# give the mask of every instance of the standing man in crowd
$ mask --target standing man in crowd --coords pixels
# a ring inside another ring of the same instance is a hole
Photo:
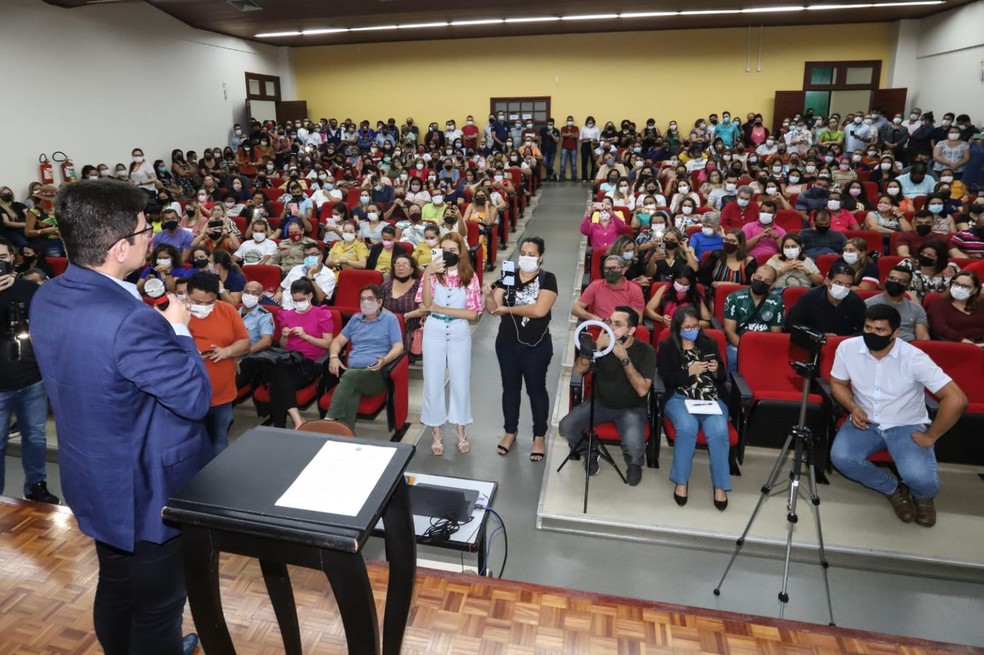
[[[62,489],[82,532],[94,539],[99,563],[99,579],[94,602],[94,624],[97,637],[106,655],[189,655],[198,644],[195,634],[182,639],[181,624],[186,597],[179,530],[161,520],[161,510],[166,502],[202,468],[210,453],[203,422],[213,393],[203,362],[188,329],[189,311],[171,294],[165,310],[152,309],[141,301],[134,285],[123,280],[143,267],[153,229],[143,213],[147,197],[140,189],[107,180],[77,182],[62,189],[57,200],[57,214],[70,265],[65,273],[40,288],[32,301],[31,315],[44,318],[31,324],[31,337],[57,423]]]
[[[0,237],[0,493],[4,492],[5,451],[9,435],[11,414],[15,416],[21,436],[22,452],[21,456],[24,475],[23,495],[26,499],[58,505],[61,499],[48,491],[46,483],[46,423],[48,412],[48,402],[30,338],[27,334],[30,303],[39,287],[33,282],[17,278],[14,272],[16,247],[5,238]]]

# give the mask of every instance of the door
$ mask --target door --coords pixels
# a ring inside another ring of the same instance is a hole
[[[896,89],[877,89],[872,92],[871,103],[871,107],[881,109],[885,116],[890,120],[895,114],[906,115],[907,88],[898,88]]]
[[[802,90],[796,91],[776,91],[775,93],[772,131],[777,134],[784,118],[790,118],[795,115],[800,114],[804,111],[806,97],[806,93]]]
[[[302,120],[308,117],[306,101],[281,101],[279,106],[278,121],[283,122]]]

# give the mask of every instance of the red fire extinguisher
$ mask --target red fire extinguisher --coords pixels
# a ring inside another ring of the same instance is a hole
[[[39,165],[40,181],[46,185],[54,183],[54,179],[53,166],[46,155],[42,153],[39,158]]]
[[[62,151],[57,151],[52,154],[52,159],[56,162],[60,162],[61,166],[61,171],[62,177],[65,183],[73,183],[77,181],[74,165],[71,159]]]

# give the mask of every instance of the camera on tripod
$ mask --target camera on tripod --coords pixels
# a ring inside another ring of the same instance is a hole
[[[799,324],[791,327],[790,340],[792,344],[807,351],[809,360],[790,362],[791,367],[800,375],[810,380],[817,375],[819,358],[821,351],[827,340],[826,334],[811,328]]]

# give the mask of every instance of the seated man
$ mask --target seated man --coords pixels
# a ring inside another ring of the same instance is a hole
[[[592,281],[572,306],[571,314],[581,320],[605,320],[601,317],[610,316],[617,306],[629,306],[641,317],[645,307],[645,300],[640,286],[624,278],[628,264],[619,253],[605,257],[602,265],[604,279]]]
[[[742,229],[745,224],[758,222],[759,218],[759,205],[752,200],[754,189],[749,186],[742,186],[738,189],[736,199],[724,205],[721,211],[720,225],[724,229]]]
[[[748,331],[766,332],[781,332],[784,307],[781,296],[770,294],[778,274],[772,266],[763,266],[756,269],[752,275],[750,288],[730,293],[724,301],[723,316],[723,325],[727,342],[727,362],[729,374],[737,370],[738,349],[741,336]]]
[[[861,333],[864,322],[865,302],[851,288],[854,278],[854,271],[844,264],[835,264],[830,270],[823,284],[809,290],[789,309],[784,328],[788,331],[794,326],[805,326],[831,336],[853,336]]]
[[[612,351],[598,360],[596,373],[595,424],[613,422],[621,438],[621,446],[627,467],[627,483],[633,486],[640,484],[645,457],[645,427],[647,420],[647,399],[656,370],[656,354],[651,344],[633,338],[640,319],[632,307],[620,305],[611,313],[609,322],[617,341]],[[560,422],[559,431],[569,442],[572,448],[576,447],[589,423],[591,403],[589,398],[573,409]],[[590,369],[591,353],[580,352],[574,366],[574,373],[582,375]],[[594,476],[599,470],[597,451],[581,454],[589,474]],[[607,333],[602,333],[595,348],[602,350],[607,349],[609,340]],[[586,448],[586,440],[580,447]]]
[[[252,220],[251,227],[251,239],[243,241],[233,255],[239,265],[268,265],[277,251],[277,244],[270,238],[270,230],[268,222],[262,218]]]
[[[313,241],[304,245],[304,258],[302,262],[289,270],[283,279],[280,286],[273,298],[276,303],[281,304],[283,309],[288,310],[295,309],[291,293],[283,293],[289,291],[294,281],[305,278],[312,282],[316,305],[321,305],[332,299],[337,279],[333,270],[324,265],[321,249],[318,243]]]
[[[795,208],[802,216],[806,217],[812,212],[826,207],[828,200],[830,182],[829,179],[818,178],[812,186],[805,191],[799,194],[795,204]]]
[[[976,200],[970,208],[970,216],[976,216],[975,222],[967,228],[956,233],[949,239],[949,256],[957,258],[984,259],[984,202]]]
[[[167,244],[176,248],[181,255],[181,262],[187,262],[190,256],[193,242],[195,238],[191,230],[179,227],[179,216],[173,209],[164,209],[161,213],[161,219],[162,231],[154,235],[153,244],[154,248],[162,244]]]
[[[272,313],[263,307],[261,303],[264,298],[264,291],[260,282],[250,281],[245,285],[242,295],[241,301],[243,305],[239,312],[247,331],[249,339],[249,348],[238,364],[237,368],[236,385],[238,389],[255,380],[257,360],[249,356],[268,350],[273,346],[274,340],[275,323]]]
[[[905,293],[908,289],[913,277],[912,269],[907,264],[899,264],[892,268],[886,277],[884,293],[866,299],[865,303],[868,308],[880,304],[888,305],[895,308],[901,316],[901,324],[899,330],[899,338],[906,342],[910,342],[917,339],[922,340],[930,339],[927,314],[922,305],[905,297]]]
[[[821,254],[841,254],[847,242],[847,236],[842,232],[831,229],[831,215],[827,209],[817,209],[813,217],[813,227],[801,230],[799,234],[804,244],[804,254],[815,261]]]
[[[916,257],[927,240],[940,238],[941,235],[932,233],[934,219],[932,213],[924,209],[917,212],[913,219],[913,231],[902,231],[897,238],[895,255],[903,257]]]
[[[403,340],[398,318],[392,312],[382,309],[383,291],[378,285],[366,285],[359,293],[361,313],[354,315],[331,343],[329,350],[329,373],[339,379],[325,417],[342,422],[350,428],[354,428],[358,406],[362,396],[374,396],[386,392],[386,383],[380,370],[398,359],[404,353]],[[346,345],[351,342],[351,348],[347,358],[347,366],[341,363],[340,354]]]
[[[927,196],[933,192],[936,182],[934,178],[928,174],[928,168],[926,164],[922,162],[917,162],[909,168],[908,172],[904,173],[896,178],[901,187],[903,196],[910,199],[920,196]]]
[[[311,244],[318,245],[315,240],[305,236],[303,228],[299,223],[292,223],[288,229],[288,238],[281,241],[277,247],[277,252],[271,260],[272,264],[281,266],[282,270],[285,275],[293,268],[304,261],[305,251]]]
[[[932,528],[936,521],[935,498],[940,485],[933,444],[954,425],[967,405],[967,398],[959,387],[922,351],[899,339],[900,316],[893,306],[877,305],[867,308],[862,336],[846,340],[838,346],[831,373],[831,387],[834,398],[851,415],[836,434],[831,453],[832,463],[844,476],[886,495],[900,520]],[[869,456],[886,448],[889,452],[902,479],[866,460]],[[926,389],[939,398],[939,408],[934,420],[930,423],[925,403]]]

